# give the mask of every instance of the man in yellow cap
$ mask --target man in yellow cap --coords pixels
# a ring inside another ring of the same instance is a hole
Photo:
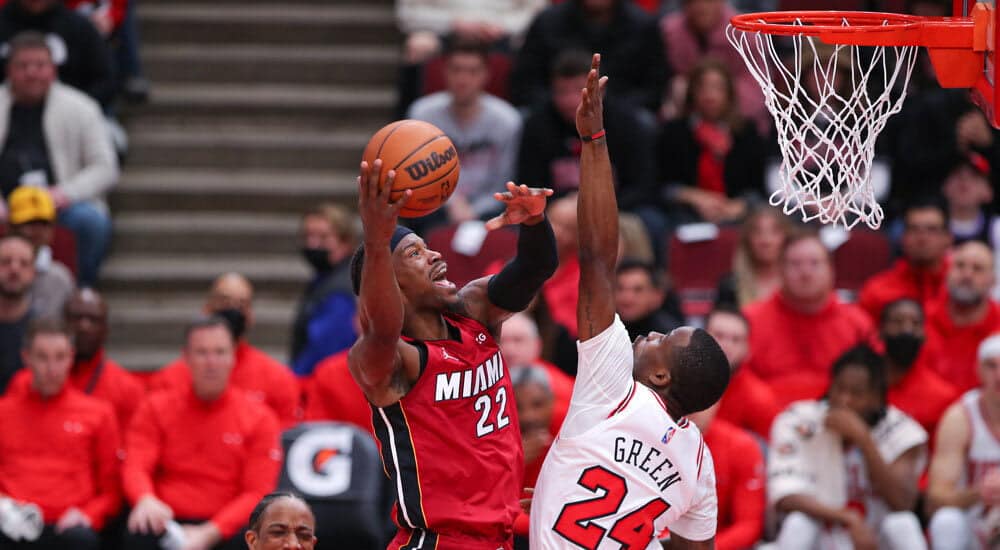
[[[61,263],[53,259],[51,245],[55,229],[56,210],[52,198],[46,190],[29,186],[20,186],[11,193],[8,198],[9,225],[11,233],[22,237],[31,242],[35,250],[35,259],[36,277],[31,290],[32,295],[31,308],[34,315],[38,317],[60,317],[65,304],[75,289],[75,280],[69,269]]]

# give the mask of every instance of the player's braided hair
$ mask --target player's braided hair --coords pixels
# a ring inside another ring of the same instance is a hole
[[[261,524],[263,516],[272,503],[282,498],[287,498],[300,501],[308,505],[302,497],[294,493],[286,491],[273,492],[264,496],[253,509],[249,517],[249,529],[259,534],[261,528]]]
[[[671,381],[667,394],[668,401],[678,410],[673,411],[683,416],[706,409],[719,400],[728,385],[730,376],[730,366],[727,358],[721,348],[712,336],[702,329],[695,329],[687,346],[675,350],[670,373]]]

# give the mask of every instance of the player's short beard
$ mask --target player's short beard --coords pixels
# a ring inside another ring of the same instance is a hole
[[[968,286],[950,285],[948,288],[948,295],[952,302],[959,306],[966,307],[970,307],[980,305],[985,300],[986,294]]]

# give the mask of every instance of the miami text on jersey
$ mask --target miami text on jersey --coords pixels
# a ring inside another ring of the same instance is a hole
[[[470,369],[437,374],[436,379],[435,401],[443,401],[469,398],[484,392],[496,385],[504,376],[503,362],[499,350],[489,359],[474,369]]]

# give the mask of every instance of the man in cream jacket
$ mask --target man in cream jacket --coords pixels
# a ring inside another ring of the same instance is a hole
[[[117,161],[99,105],[83,93],[56,81],[56,68],[44,36],[29,30],[16,36],[8,44],[7,82],[0,90],[0,134],[3,144],[0,150],[0,188],[5,198],[17,187],[24,185],[41,187],[49,192],[59,212],[57,221],[71,230],[77,238],[80,284],[95,284],[99,267],[111,237],[111,223],[104,195],[118,180]]]

